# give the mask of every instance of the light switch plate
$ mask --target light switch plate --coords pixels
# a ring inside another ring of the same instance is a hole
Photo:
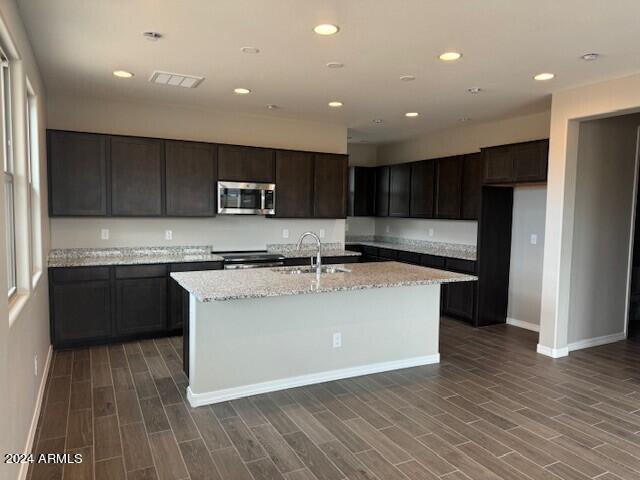
[[[165,240],[172,240],[172,230],[165,230]]]
[[[286,239],[289,238],[289,230],[287,229],[283,229],[282,232],[282,238]]]
[[[537,234],[531,234],[530,239],[531,246],[532,245],[536,245],[537,243]]]
[[[341,348],[342,346],[342,339],[341,332],[335,332],[333,335],[333,348]]]
[[[385,228],[386,233],[390,233],[391,229],[390,230],[390,226],[386,226],[386,230]]]
[[[101,229],[101,239],[104,240],[108,240],[109,238],[110,233],[109,229]]]
[[[320,238],[324,238],[325,236],[325,229],[319,229],[319,236]]]
[[[433,237],[434,235],[434,230],[433,228],[429,228],[428,231],[428,235],[429,237]]]

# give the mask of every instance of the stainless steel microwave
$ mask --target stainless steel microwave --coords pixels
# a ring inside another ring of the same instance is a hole
[[[220,181],[218,183],[218,213],[222,214],[275,215],[275,184]]]

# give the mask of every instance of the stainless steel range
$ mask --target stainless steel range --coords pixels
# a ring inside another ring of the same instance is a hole
[[[285,257],[279,254],[275,254],[264,251],[236,251],[232,252],[212,252],[224,258],[224,270],[274,267],[283,266]]]

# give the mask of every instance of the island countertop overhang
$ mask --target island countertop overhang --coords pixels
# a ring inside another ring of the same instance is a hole
[[[301,274],[293,275],[286,272],[299,267],[289,267],[274,269],[269,268],[242,270],[183,272],[171,273],[171,277],[200,302],[222,301],[334,292],[355,290],[423,285],[433,285],[445,283],[476,281],[477,277],[470,275],[395,262],[378,262],[374,263],[359,263],[344,265],[334,265],[350,270],[343,273],[323,273],[318,283],[314,274]]]

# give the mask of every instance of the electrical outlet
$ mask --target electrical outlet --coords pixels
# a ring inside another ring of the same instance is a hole
[[[36,354],[34,357],[34,374],[37,378],[38,374],[38,357]]]
[[[283,229],[282,232],[282,238],[286,239],[289,238],[289,230],[287,229]]]
[[[531,234],[530,239],[531,246],[532,245],[536,245],[537,243],[537,234]]]
[[[434,230],[433,228],[429,228],[428,231],[428,235],[429,237],[433,237],[434,235]]]
[[[385,231],[387,232],[385,233],[390,233],[391,231],[390,225],[389,227],[387,224]]]
[[[172,240],[172,230],[165,230],[165,240]]]
[[[324,238],[325,236],[325,230],[323,229],[319,229],[319,236],[320,238]]]
[[[110,233],[109,229],[101,229],[101,239],[103,240],[107,240],[109,239]]]
[[[342,339],[341,332],[335,332],[333,335],[333,348],[340,348],[342,345]]]

